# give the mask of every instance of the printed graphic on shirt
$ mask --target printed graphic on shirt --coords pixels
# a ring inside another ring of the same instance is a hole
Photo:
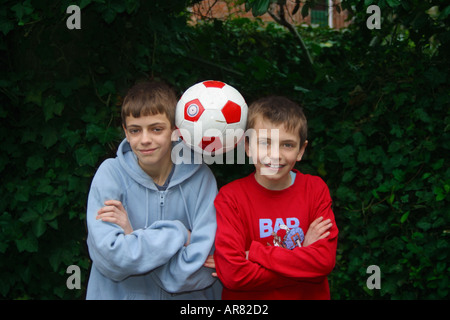
[[[274,224],[272,219],[259,219],[260,238],[263,238],[271,236],[273,232],[277,233],[280,228],[281,225],[285,225],[287,228],[292,229],[296,227],[300,227],[300,222],[298,218],[294,217],[289,217],[291,218],[286,218],[286,221],[283,220],[283,218],[277,218]]]
[[[295,227],[295,228],[289,230],[289,231],[286,236],[285,243],[287,248],[291,250],[295,248],[296,247],[301,247],[301,243],[303,243],[304,238],[304,234],[303,230],[299,227]]]
[[[280,229],[276,233],[274,232],[272,233],[273,239],[273,245],[285,248],[292,250],[296,247],[301,247],[301,243],[303,242],[304,238],[304,234],[303,230],[299,227],[295,227],[290,229],[285,225],[280,225]]]

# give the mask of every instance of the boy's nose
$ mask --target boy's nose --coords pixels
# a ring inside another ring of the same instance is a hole
[[[143,130],[141,142],[143,144],[150,144],[152,141],[150,132],[146,130]]]
[[[268,158],[270,159],[270,163],[273,165],[278,165],[280,162],[280,153],[278,148],[273,146],[271,146],[268,151]]]
[[[271,130],[270,133],[271,142],[269,147],[267,151],[269,156],[270,157],[272,161],[277,161],[278,163],[280,158],[279,141],[279,131],[275,129],[276,130]]]
[[[271,144],[267,151],[268,151],[268,153],[269,157],[273,160],[277,159],[277,161],[280,157],[280,153],[278,145],[274,144]]]

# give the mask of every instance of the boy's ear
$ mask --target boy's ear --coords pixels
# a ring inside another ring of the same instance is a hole
[[[300,161],[301,160],[307,146],[308,142],[306,139],[303,145],[300,149],[298,154],[297,157],[296,161]]]

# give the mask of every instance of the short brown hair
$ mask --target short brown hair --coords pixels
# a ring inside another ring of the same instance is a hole
[[[301,148],[307,139],[307,121],[301,106],[295,102],[285,97],[279,96],[268,96],[270,97],[261,98],[251,103],[248,110],[247,129],[254,128],[257,115],[261,115],[265,119],[275,124],[284,124],[286,130],[293,132],[297,130],[300,137],[300,146]]]
[[[170,122],[173,129],[175,126],[175,112],[177,101],[177,97],[175,91],[167,84],[160,82],[152,82],[146,81],[137,83],[132,87],[130,88],[123,101],[121,113],[121,116],[123,124],[126,128],[126,117],[131,115],[136,118],[142,116],[161,114],[165,114]]]

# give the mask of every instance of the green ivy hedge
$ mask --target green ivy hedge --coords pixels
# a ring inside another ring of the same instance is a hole
[[[310,118],[311,134],[314,143],[309,155],[312,166],[324,177],[332,191],[340,232],[337,268],[332,278],[333,294],[337,298],[383,297],[397,299],[440,299],[448,297],[449,280],[448,275],[450,170],[448,164],[450,114],[448,108],[450,101],[447,72],[420,55],[416,55],[402,43],[389,53],[389,59],[383,58],[383,51],[373,53],[374,59],[366,59],[359,65],[346,69],[341,65],[339,80],[307,95],[306,99]],[[381,290],[368,290],[365,282],[368,276],[364,273],[369,265],[379,265],[381,272]]]
[[[309,144],[305,157],[297,167],[304,172],[319,175],[327,182],[334,200],[334,210],[340,232],[336,267],[330,277],[332,299],[444,299],[449,297],[449,243],[450,221],[449,208],[450,170],[448,165],[450,116],[449,110],[448,61],[442,53],[415,41],[404,30],[403,37],[387,42],[385,36],[377,45],[368,32],[357,25],[346,31],[306,28],[299,29],[315,61],[315,74],[306,71],[294,38],[277,25],[242,19],[188,25],[184,1],[80,1],[82,30],[67,30],[66,25],[68,1],[27,1],[5,1],[0,10],[1,55],[0,96],[0,114],[2,143],[0,147],[0,171],[2,176],[0,210],[0,297],[7,299],[78,299],[84,297],[90,263],[86,245],[85,208],[90,183],[97,167],[106,157],[112,157],[121,138],[119,109],[125,90],[137,79],[155,77],[171,82],[180,93],[190,85],[204,79],[220,79],[238,88],[249,102],[262,95],[272,93],[283,94],[303,102],[309,122]],[[253,170],[250,165],[211,165],[220,186]],[[81,290],[66,288],[67,268],[70,264],[81,267]],[[377,264],[381,271],[381,289],[367,289],[367,268]]]

